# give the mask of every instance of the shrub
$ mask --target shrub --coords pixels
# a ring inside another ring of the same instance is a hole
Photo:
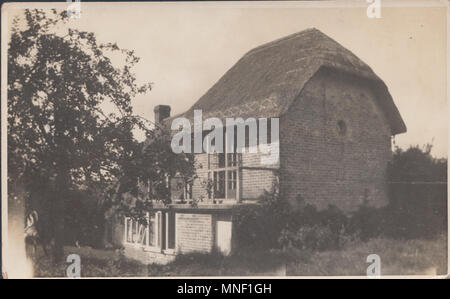
[[[288,247],[295,247],[299,249],[311,249],[316,250],[335,249],[342,246],[343,236],[346,232],[349,220],[347,216],[339,209],[333,205],[329,205],[325,210],[318,211],[313,205],[302,205],[295,211],[290,211],[287,217],[288,222],[279,239],[279,245],[286,250]]]
[[[347,235],[359,236],[357,237],[362,239],[360,240],[366,241],[371,238],[377,237],[386,232],[387,222],[387,214],[388,209],[384,208],[376,208],[368,206],[364,203],[361,207],[352,214],[349,219],[349,224],[347,228]]]
[[[336,206],[330,205],[326,209],[319,211],[313,206],[305,203],[301,195],[297,195],[297,210],[293,208],[278,191],[278,185],[275,183],[271,192],[266,192],[259,200],[259,205],[248,205],[237,209],[234,217],[238,246],[271,249],[290,248],[320,250],[338,248],[350,240],[360,239],[364,241],[381,236],[408,238],[428,238],[447,231],[447,173],[446,169],[447,159],[433,159],[430,154],[431,146],[427,146],[424,150],[417,147],[413,147],[405,151],[399,149],[395,151],[392,163],[388,166],[388,172],[390,199],[388,206],[381,208],[370,207],[365,202],[354,212],[348,216]]]
[[[260,197],[258,205],[249,205],[243,206],[236,210],[233,217],[236,227],[236,239],[238,246],[242,248],[275,249],[293,247],[305,249],[315,249],[320,250],[340,247],[341,237],[346,229],[348,223],[348,219],[343,212],[333,205],[328,206],[326,210],[318,211],[313,205],[305,204],[301,196],[297,196],[297,209],[292,209],[292,206],[278,192],[278,187],[275,183],[271,192],[266,192]]]
[[[279,247],[278,243],[278,239],[283,228],[285,228],[289,219],[289,205],[278,192],[278,185],[274,183],[270,192],[265,191],[258,201],[258,205],[246,205],[239,207],[234,211],[233,220],[235,224],[236,238],[238,246],[245,248],[249,247],[269,249]]]
[[[392,161],[389,165],[388,170],[389,190],[390,202],[384,213],[387,221],[385,232],[388,236],[407,238],[415,238],[432,237],[442,233],[447,234],[447,159],[437,159],[432,157],[430,153],[432,146],[428,144],[423,148],[416,147],[411,147],[404,151],[398,148],[395,150]]]
[[[316,225],[314,226],[301,226],[298,230],[294,231],[287,229],[283,230],[279,239],[281,246],[285,249],[292,247],[303,250],[309,249],[314,250],[318,250],[335,249],[337,245],[336,242],[337,241],[336,234],[333,233],[329,226]]]

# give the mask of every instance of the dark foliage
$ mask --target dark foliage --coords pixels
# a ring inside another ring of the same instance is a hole
[[[99,43],[94,33],[70,28],[70,20],[65,10],[59,13],[55,10],[48,11],[27,9],[22,16],[14,20],[8,50],[8,199],[12,200],[17,197],[17,190],[24,190],[28,193],[27,200],[35,202],[26,204],[31,208],[39,210],[40,220],[46,222],[46,235],[53,237],[56,243],[54,255],[58,259],[62,259],[62,244],[67,235],[63,225],[68,224],[70,229],[87,224],[91,225],[91,231],[102,230],[98,220],[114,207],[131,210],[143,202],[130,202],[123,199],[122,194],[129,193],[137,196],[138,180],[144,182],[151,181],[155,186],[155,196],[166,201],[169,193],[165,183],[167,177],[179,171],[186,175],[192,175],[192,159],[183,155],[174,155],[170,148],[170,142],[146,120],[133,113],[131,102],[136,95],[145,93],[151,89],[150,83],[139,85],[132,69],[140,60],[132,50],[121,49],[116,43]],[[133,129],[141,130],[154,141],[145,148],[133,136]],[[116,58],[122,58],[122,65],[115,63]],[[80,207],[85,209],[79,213],[76,209]],[[93,201],[87,205],[85,198]]]
[[[274,184],[272,191],[264,193],[259,200],[259,205],[247,205],[237,209],[233,217],[236,227],[236,240],[239,246],[245,248],[264,248],[269,249],[293,246],[312,249],[322,249],[331,248],[339,246],[339,236],[347,225],[348,220],[344,213],[336,207],[331,205],[325,210],[319,211],[312,205],[304,204],[299,196],[298,201],[299,209],[293,210],[291,205],[278,193],[278,185]]]
[[[432,238],[447,231],[447,159],[433,159],[430,154],[431,146],[426,146],[423,150],[417,147],[412,147],[405,151],[397,149],[388,170],[390,201],[388,205],[382,208],[376,208],[363,203],[357,210],[350,214],[346,214],[333,205],[323,210],[318,211],[314,206],[304,203],[301,195],[297,197],[297,209],[292,209],[290,204],[278,192],[278,187],[271,192],[267,192],[261,197],[259,206],[250,205],[240,208],[236,213],[236,236],[239,246],[270,249],[275,248],[292,248],[314,250],[336,249],[342,246],[346,241],[359,239],[363,241],[380,236],[399,238]]]
[[[428,238],[440,233],[446,233],[447,229],[447,159],[435,159],[430,155],[431,145],[427,145],[422,149],[417,146],[411,147],[405,151],[397,148],[394,154],[392,162],[388,168],[390,200],[389,206],[386,209],[386,227],[383,233],[396,237],[412,238],[421,237]]]
[[[245,205],[238,208],[234,211],[233,220],[236,227],[236,242],[242,247],[269,248],[273,248],[277,247],[277,241],[282,229],[286,227],[288,218],[284,217],[289,214],[289,204],[285,201],[280,199],[278,189],[278,185],[274,184],[271,192],[265,192],[259,200],[258,205]]]

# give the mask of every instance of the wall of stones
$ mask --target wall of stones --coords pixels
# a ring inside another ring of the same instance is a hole
[[[280,182],[283,193],[294,203],[299,194],[307,202],[315,205],[320,208],[326,208],[328,204],[333,204],[347,211],[355,209],[365,201],[374,206],[381,206],[387,203],[387,193],[386,170],[388,162],[391,158],[391,132],[387,121],[368,83],[361,79],[341,73],[323,70],[317,73],[308,83],[288,111],[280,120],[280,159],[281,175]]]
[[[214,242],[214,235],[212,219],[213,218],[211,214],[190,213],[180,213],[176,212],[176,247],[178,253],[202,252],[206,253],[212,250]]]

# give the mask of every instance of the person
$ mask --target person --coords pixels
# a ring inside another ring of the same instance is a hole
[[[24,230],[25,238],[25,244],[31,246],[31,251],[32,249],[31,255],[35,257],[39,236],[37,227],[38,219],[38,214],[36,210],[33,210],[26,218],[26,226]],[[45,252],[45,247],[44,250]]]

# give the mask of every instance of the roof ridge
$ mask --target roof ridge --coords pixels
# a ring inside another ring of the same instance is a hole
[[[250,56],[258,52],[277,45],[283,42],[288,41],[294,38],[296,38],[305,34],[313,32],[317,32],[324,36],[328,36],[316,28],[315,27],[311,27],[295,33],[277,39],[263,44],[252,49],[245,54],[244,57]]]
[[[184,113],[185,117],[192,119],[194,109],[201,109],[212,115],[216,114],[220,118],[239,115],[241,117],[277,117],[290,106],[309,80],[318,72],[320,68],[325,67],[350,73],[376,83],[380,100],[387,111],[393,134],[405,132],[405,126],[388,90],[380,78],[373,72],[369,66],[351,51],[329,36],[315,28],[309,28],[261,45],[249,51],[242,57]],[[264,99],[272,96],[274,105],[246,105],[260,99]],[[286,73],[294,68],[297,70],[292,73]],[[301,63],[296,60],[302,59]]]

